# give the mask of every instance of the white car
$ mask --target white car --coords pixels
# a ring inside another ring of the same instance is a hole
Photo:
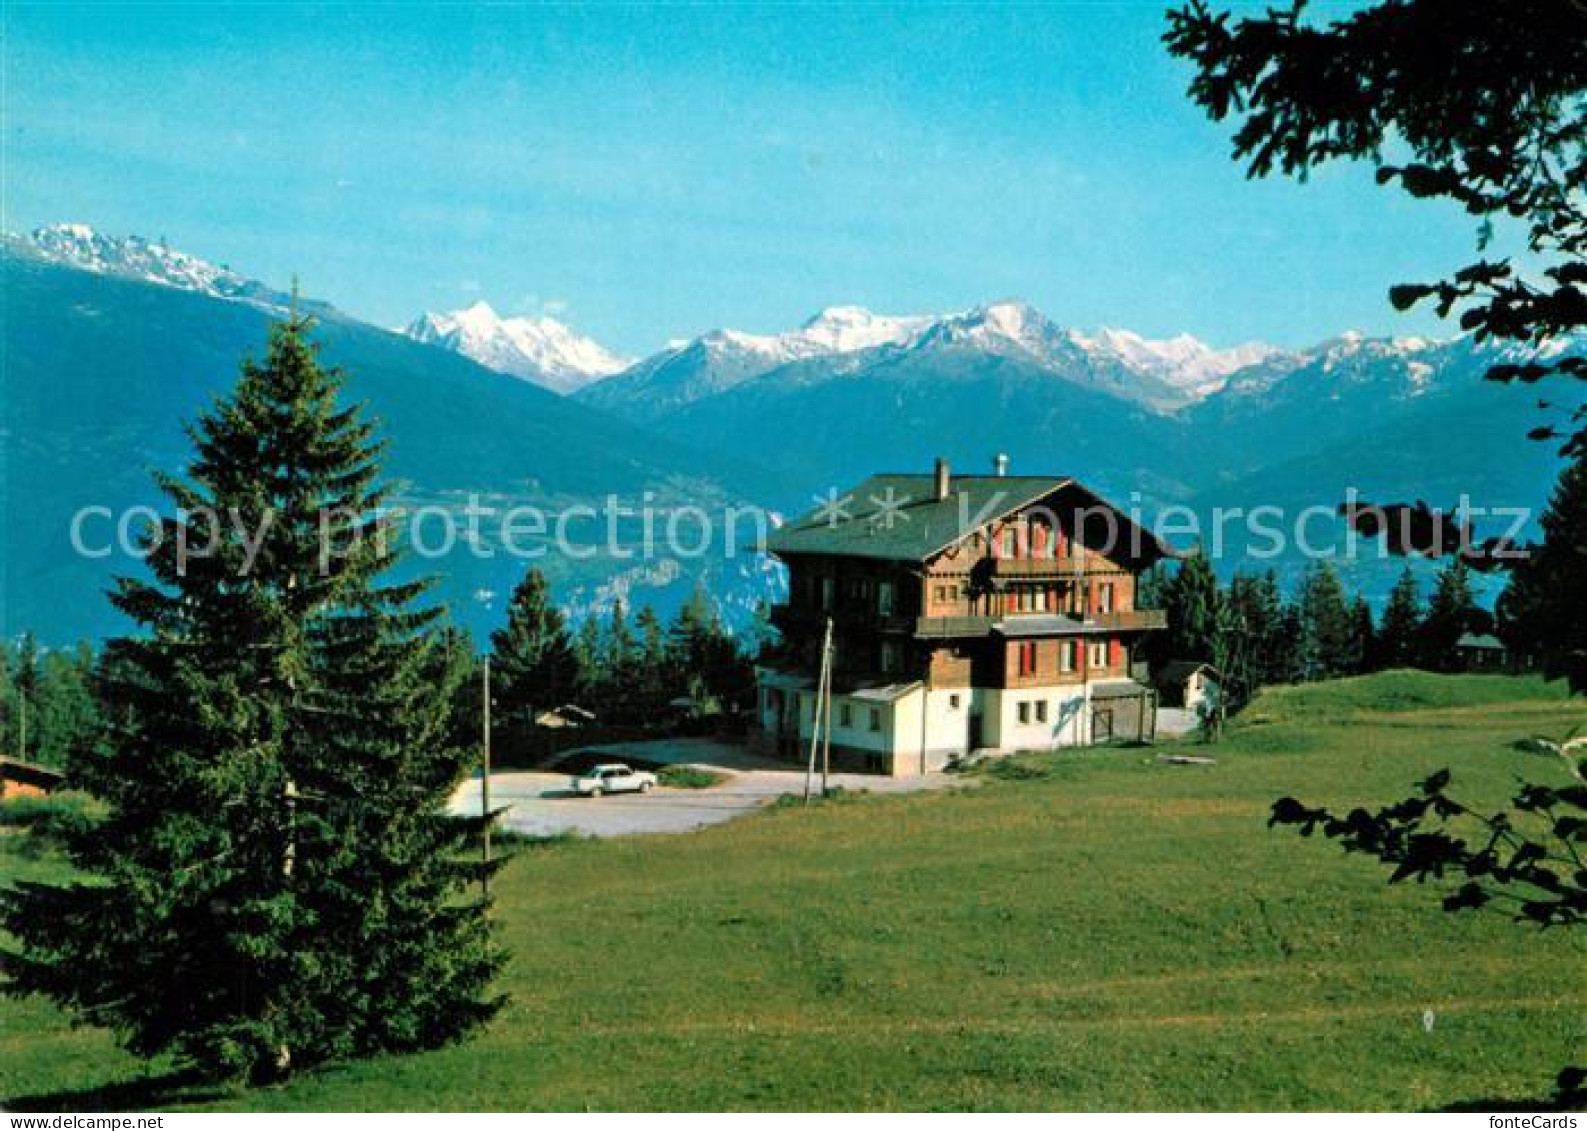
[[[634,770],[623,764],[605,764],[595,766],[570,780],[570,789],[583,796],[598,797],[605,793],[633,792],[648,793],[657,785],[657,778],[653,773]]]

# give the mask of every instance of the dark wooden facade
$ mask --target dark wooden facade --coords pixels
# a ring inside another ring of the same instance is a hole
[[[923,679],[931,687],[1017,688],[1130,678],[1143,634],[1164,626],[1161,612],[1136,608],[1138,574],[1162,554],[1132,552],[1127,539],[1088,532],[1066,519],[1082,501],[1060,487],[916,562],[858,557],[835,550],[827,553],[779,552],[791,572],[789,601],[772,609],[773,623],[783,633],[786,659],[801,670],[814,670],[827,617],[833,621],[837,682]]]

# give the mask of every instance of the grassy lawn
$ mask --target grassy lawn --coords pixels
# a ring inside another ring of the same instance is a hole
[[[1587,724],[1584,706],[1533,680],[1393,674],[1265,695],[1210,753],[1216,766],[1163,766],[1145,749],[1042,755],[1020,779],[986,780],[972,789],[782,808],[689,835],[556,843],[524,850],[501,882],[500,922],[515,957],[505,980],[514,1002],[479,1040],[435,1053],[334,1068],[268,1091],[164,1094],[98,1090],[134,1082],[146,1070],[96,1030],[75,1029],[43,1002],[5,1003],[0,1031],[0,1105],[84,1107],[151,1102],[268,1109],[591,1108],[1257,1108],[1402,1109],[1523,1102],[1545,1096],[1562,1064],[1587,1060],[1587,936],[1527,929],[1492,914],[1446,916],[1431,889],[1387,888],[1381,867],[1264,823],[1271,800],[1285,794],[1341,806],[1398,799],[1432,769],[1452,767],[1459,797],[1502,803],[1518,775],[1563,777],[1549,758],[1512,751],[1513,739]],[[58,862],[18,854],[14,837],[0,839],[0,876],[59,872]]]

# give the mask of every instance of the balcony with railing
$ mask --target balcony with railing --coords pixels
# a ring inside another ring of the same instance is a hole
[[[1166,629],[1166,612],[1154,609],[1117,611],[1086,616],[1038,611],[990,616],[915,616],[897,613],[880,614],[871,607],[845,608],[841,603],[831,614],[839,631],[860,629],[888,633],[911,633],[919,640],[941,640],[986,637],[1002,624],[1013,628],[1023,622],[1038,623],[1044,620],[1066,620],[1064,632],[1080,634],[1123,633]],[[819,630],[828,614],[817,608],[792,608],[784,603],[771,607],[771,622],[782,631]]]
[[[1157,609],[1137,609],[1105,613],[1098,613],[1086,618],[1085,622],[1088,628],[1095,626],[1097,631],[1121,632],[1158,630],[1167,628],[1166,611]]]
[[[914,618],[914,634],[916,638],[928,640],[979,637],[989,635],[996,621],[992,616],[935,616]]]
[[[839,600],[830,611],[809,605],[774,604],[770,607],[769,618],[773,626],[783,632],[820,631],[829,615],[839,630],[862,630],[892,633],[907,633],[913,631],[918,618],[894,611],[880,612],[873,603],[850,600]]]

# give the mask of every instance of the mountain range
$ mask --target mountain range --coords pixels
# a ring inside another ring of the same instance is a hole
[[[127,553],[88,557],[71,548],[72,519],[86,507],[104,507],[113,517],[162,502],[151,473],[180,471],[192,456],[184,425],[234,383],[240,360],[263,354],[270,327],[293,297],[155,243],[102,237],[77,227],[0,240],[0,610],[0,635],[33,630],[48,644],[104,636],[127,627],[102,596],[115,577],[141,568]],[[647,499],[663,517],[679,505],[713,507],[745,503],[768,488],[754,471],[682,445],[462,357],[353,318],[326,304],[297,300],[319,320],[314,333],[325,360],[347,372],[347,398],[364,403],[389,445],[384,467],[400,507],[438,507],[460,516],[472,497],[498,511],[529,505],[553,516],[573,504],[603,513],[609,496],[632,508]],[[655,604],[664,612],[689,597],[697,580],[707,582],[728,615],[740,619],[776,586],[773,572],[760,560],[666,555],[650,560],[613,555],[603,526],[591,519],[569,529],[585,558],[551,553],[550,534],[521,535],[571,610],[607,607],[616,599]],[[477,637],[495,627],[509,591],[527,565],[492,542],[494,525],[483,523],[482,551],[407,562],[407,575],[436,574],[438,595]],[[95,554],[116,534],[111,516],[86,526]],[[617,527],[622,546],[639,541],[638,521],[627,517]]]
[[[565,503],[655,492],[664,502],[750,500],[785,514],[873,472],[927,469],[938,455],[964,470],[984,471],[993,453],[1007,453],[1015,471],[1071,474],[1146,515],[1175,503],[1206,519],[1216,507],[1332,508],[1353,487],[1369,498],[1538,507],[1561,467],[1554,449],[1524,438],[1541,421],[1535,397],[1480,379],[1499,352],[1464,339],[1443,342],[1348,333],[1303,349],[1249,343],[1220,350],[1186,335],[1158,341],[1124,330],[1076,331],[1014,300],[943,315],[886,315],[835,305],[778,334],[718,329],[631,362],[550,318],[503,318],[487,305],[420,317],[398,334],[327,306],[299,300],[319,315],[327,354],[345,368],[392,438],[392,468],[413,498],[455,500],[468,491]],[[278,289],[153,241],[108,238],[80,225],[65,225],[5,241],[6,502],[4,631],[61,624],[71,634],[93,634],[91,620],[68,614],[52,592],[85,593],[108,578],[103,566],[58,561],[62,516],[107,483],[119,499],[148,502],[146,467],[178,467],[186,447],[178,424],[232,379],[238,357],[261,347],[268,322],[293,300]],[[625,597],[663,606],[704,578],[732,616],[778,589],[775,570],[715,554],[706,560],[545,562],[575,612]],[[476,631],[488,628],[519,564],[467,562],[446,566],[445,596]],[[1292,549],[1266,560],[1236,528],[1220,568],[1274,568],[1290,579],[1305,563]],[[1383,595],[1402,563],[1365,560],[1344,565],[1370,597]],[[1321,517],[1310,528],[1315,542],[1340,535],[1338,523]]]

